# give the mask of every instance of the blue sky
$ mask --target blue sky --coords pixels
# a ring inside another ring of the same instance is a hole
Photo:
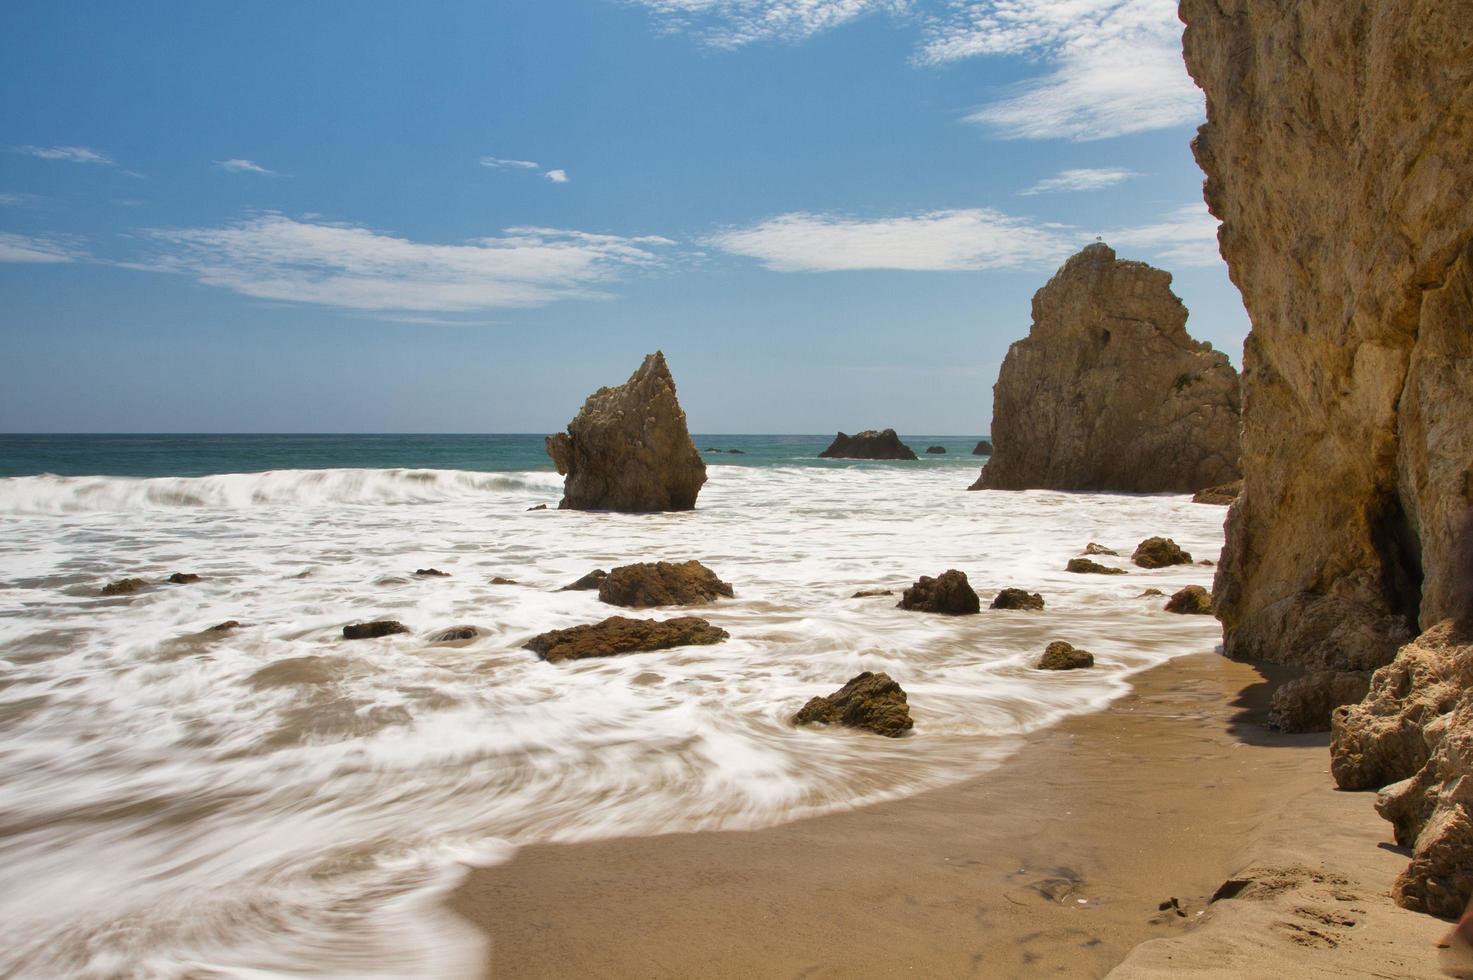
[[[1238,359],[1248,320],[1217,253],[1189,146],[1202,102],[1181,66],[1175,0],[532,0],[219,4],[7,1],[0,18],[0,431],[549,431],[563,426],[594,387],[623,381],[649,349],[665,350],[696,432],[821,432],[887,426],[918,433],[982,433],[989,427],[992,383],[1008,344],[1027,333],[1031,295],[1070,253],[1100,234],[1122,254],[1169,268],[1192,314],[1189,330]]]

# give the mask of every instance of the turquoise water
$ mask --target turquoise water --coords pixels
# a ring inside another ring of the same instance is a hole
[[[76,435],[0,435],[0,477],[52,474],[63,476],[191,477],[219,474],[308,469],[432,469],[489,472],[518,472],[553,469],[539,434],[430,435],[422,434],[130,434]],[[832,435],[698,435],[693,436],[708,463],[715,465],[840,467],[859,465],[852,461],[819,460],[816,456],[832,441]],[[970,454],[981,436],[901,436],[921,458],[921,462],[862,463],[866,466],[977,466],[982,460]],[[926,455],[927,446],[945,446],[947,455]]]

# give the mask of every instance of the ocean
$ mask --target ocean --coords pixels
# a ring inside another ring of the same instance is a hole
[[[1168,615],[1142,591],[1211,583],[1212,569],[1201,564],[1149,571],[1106,557],[1128,576],[1072,576],[1063,565],[1093,540],[1128,554],[1143,537],[1166,533],[1199,558],[1217,559],[1224,512],[1179,496],[966,492],[981,461],[969,454],[979,437],[906,437],[916,451],[943,444],[947,455],[885,464],[816,460],[830,436],[696,436],[712,466],[694,513],[637,515],[556,511],[561,486],[535,436],[0,436],[0,976],[474,976],[487,941],[440,907],[467,864],[498,862],[526,843],[769,825],[984,776],[1030,732],[1123,695],[1133,673],[1220,642],[1214,619]],[[693,610],[732,634],[723,645],[548,665],[522,647],[532,634],[621,614],[589,593],[556,591],[596,566],[698,558],[735,587],[736,598]],[[810,696],[832,692],[861,670],[887,671],[907,690],[916,729],[900,741],[844,730],[794,729],[787,720]],[[903,587],[955,566],[983,596],[982,614],[954,619],[900,611],[893,597],[851,599],[856,590]],[[1058,675],[1032,669],[1045,644],[1059,638],[1094,652],[1096,668]],[[1008,585],[1044,594],[1044,613],[988,611],[986,602]],[[343,624],[381,616],[404,621],[410,634],[349,643]],[[101,597],[102,584],[133,575],[151,583],[133,596]],[[481,628],[474,641],[433,644],[433,633],[456,624]],[[202,576],[194,585],[165,584],[175,570]],[[415,577],[426,566],[450,576]]]

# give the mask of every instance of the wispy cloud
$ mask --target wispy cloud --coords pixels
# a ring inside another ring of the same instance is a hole
[[[784,214],[745,228],[724,231],[708,238],[711,245],[729,253],[758,259],[767,269],[785,272],[818,272],[884,269],[922,271],[969,271],[1015,267],[1063,258],[1072,250],[1073,241],[1062,226],[1035,223],[986,208],[942,211],[870,220],[806,213]]]
[[[276,172],[247,159],[229,159],[220,161],[215,161],[215,165],[222,170],[233,173],[248,173],[269,176],[281,176]]]
[[[492,156],[482,156],[479,161],[480,165],[489,168],[503,168],[541,170],[539,163],[533,161],[514,159],[505,159]]]
[[[20,192],[0,192],[0,206],[11,207],[18,207],[36,204],[42,199],[37,195]]]
[[[550,181],[554,183],[565,183],[569,182],[569,178],[566,172],[561,169],[553,169],[546,172],[544,176]]]
[[[67,263],[83,257],[83,253],[65,243],[52,239],[0,232],[0,263]]]
[[[1026,190],[1019,193],[1023,196],[1030,196],[1047,193],[1058,192],[1093,191],[1117,185],[1141,174],[1125,169],[1109,168],[1107,169],[1071,169],[1065,170],[1052,177],[1040,181]]]
[[[1176,0],[951,0],[949,12],[933,19],[918,60],[933,65],[981,55],[1013,55],[1050,65],[1048,73],[1020,83],[965,118],[1005,138],[1094,140],[1197,122],[1203,117],[1203,97],[1185,71],[1181,50],[1182,26],[1176,14]]]
[[[532,227],[509,228],[500,235],[451,245],[417,242],[352,225],[300,220],[268,212],[226,227],[154,230],[147,233],[157,252],[130,267],[185,274],[204,284],[263,299],[323,305],[362,311],[430,314],[467,313],[510,307],[533,307],[568,298],[606,298],[603,288],[625,276],[662,264],[662,249],[675,243],[655,236],[631,237]]]
[[[691,33],[708,45],[720,48],[736,48],[762,40],[799,41],[872,12],[905,10],[912,0],[626,0],[632,4],[648,9],[654,15],[661,30],[667,33]]]
[[[116,162],[106,154],[88,147],[78,146],[39,146],[27,145],[15,147],[14,152],[30,155],[41,159],[89,164],[112,165]]]
[[[1217,235],[1220,222],[1207,211],[1204,203],[1183,206],[1170,213],[1161,222],[1103,232],[1103,238],[1112,245],[1147,250],[1165,264],[1179,266],[1213,266],[1221,263]]]

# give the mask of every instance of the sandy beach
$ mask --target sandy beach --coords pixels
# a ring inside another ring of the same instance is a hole
[[[1337,793],[1328,775],[1327,735],[1277,736],[1263,727],[1267,680],[1257,668],[1205,653],[1177,659],[1136,676],[1132,692],[1098,713],[1077,716],[1035,734],[996,771],[961,785],[905,799],[758,831],[667,835],[523,848],[509,863],[475,870],[452,899],[452,907],[491,936],[487,974],[496,977],[1032,977],[1036,976],[1425,977],[1440,975],[1435,944],[1446,924],[1392,906],[1388,887],[1406,862],[1366,794]],[[1226,882],[1236,897],[1210,900]]]

